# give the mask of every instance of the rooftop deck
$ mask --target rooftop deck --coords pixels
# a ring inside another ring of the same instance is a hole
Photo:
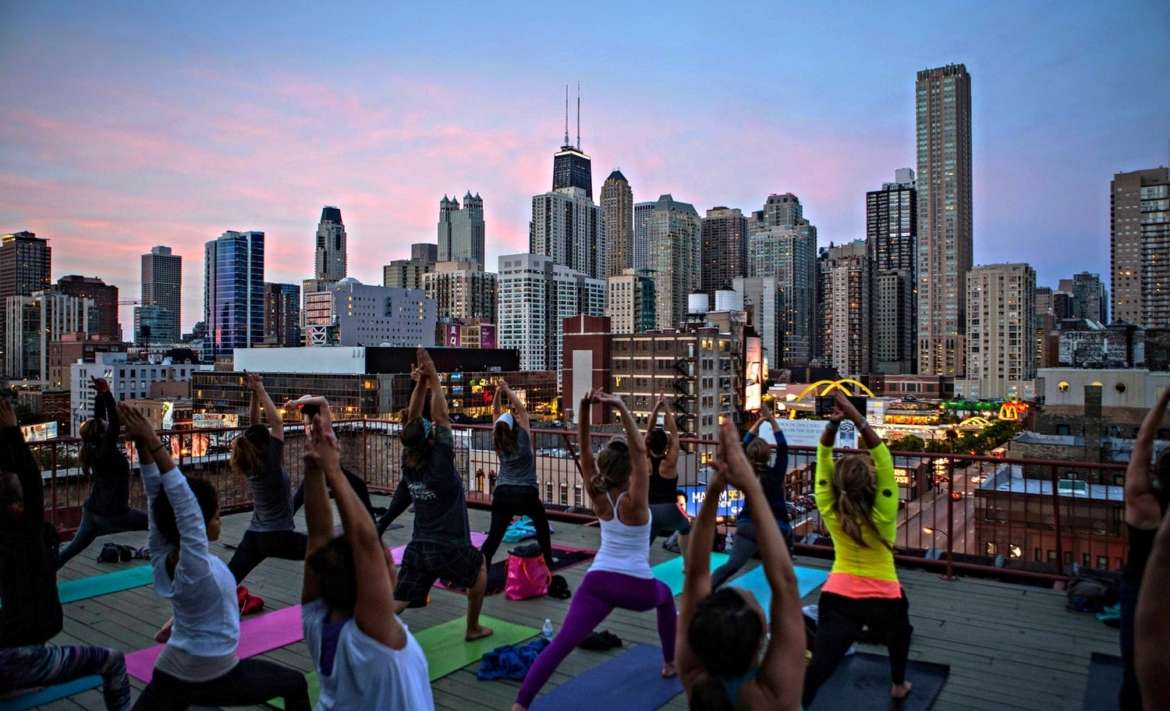
[[[1065,611],[1063,593],[1028,586],[966,578],[948,583],[929,571],[900,570],[915,630],[910,658],[950,664],[950,675],[935,709],[1080,709],[1092,652],[1117,653],[1117,633],[1088,615]],[[105,645],[129,651],[149,646],[158,627],[169,617],[169,608],[148,586],[65,605],[65,629],[55,642]],[[479,682],[475,676],[476,663],[434,683],[436,706],[447,710],[508,709],[518,686],[515,682]],[[298,604],[302,563],[269,559],[252,572],[245,583],[253,593],[265,598],[268,611]],[[559,625],[570,603],[546,598],[515,603],[498,595],[486,599],[484,613],[538,628],[546,617]],[[465,614],[464,596],[435,589],[429,608],[405,611],[403,618],[415,632]],[[617,611],[602,625],[627,641],[657,644],[654,614]],[[145,533],[132,533],[101,539],[62,570],[62,579],[91,576],[140,562],[102,566],[93,562],[103,540],[143,545]],[[560,666],[546,690],[606,660],[610,653],[577,650]],[[597,527],[555,522],[554,543],[595,549],[600,541]],[[222,539],[212,548],[227,561],[233,552],[222,544],[239,541],[251,514],[225,516]],[[313,667],[302,642],[263,655],[272,661],[306,671]],[[53,709],[103,709],[99,691],[93,690],[52,705]],[[384,539],[389,546],[408,542],[411,522],[408,513],[400,521],[405,527],[387,532]],[[584,563],[561,571],[575,591],[588,566]],[[487,511],[471,510],[472,527],[485,531],[490,517]],[[801,565],[827,567],[828,561],[801,556]],[[655,544],[652,563],[674,556]],[[662,708],[686,709],[685,697],[681,695]],[[819,592],[812,592],[804,602],[815,602]],[[386,497],[375,497],[375,505],[388,503]],[[135,698],[143,685],[133,680]],[[298,527],[304,531],[303,516],[298,514]]]

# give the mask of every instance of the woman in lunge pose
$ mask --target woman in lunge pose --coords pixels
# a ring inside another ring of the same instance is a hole
[[[332,431],[330,410],[325,402],[313,416],[307,431],[305,454],[305,512],[309,536],[302,591],[302,614],[305,640],[322,686],[317,711],[352,709],[396,709],[425,711],[434,707],[426,658],[420,646],[394,612],[393,592],[396,579],[395,569],[380,541],[373,521],[341,471],[339,446]],[[327,488],[333,492],[341,518],[344,534],[335,538]]]
[[[120,423],[115,400],[105,378],[91,378],[95,390],[94,415],[80,426],[81,441],[80,461],[83,472],[92,478],[93,483],[90,495],[83,505],[81,521],[72,541],[59,555],[57,561],[58,569],[90,545],[97,537],[118,532],[147,530],[147,515],[143,511],[129,507],[129,483],[130,465],[119,445]]]
[[[144,710],[181,710],[193,705],[251,705],[282,697],[288,711],[308,711],[309,705],[307,686],[303,673],[263,659],[238,660],[239,616],[235,579],[227,566],[209,550],[209,542],[218,539],[220,528],[216,490],[207,480],[186,478],[174,464],[168,451],[143,416],[121,404],[120,412],[139,455],[142,475],[149,503],[149,542],[156,594],[172,602],[173,624],[161,634],[166,644],[155,664],[152,678],[133,708]]]
[[[720,430],[721,449],[715,476],[711,479],[691,537],[690,567],[685,580],[679,623],[679,672],[692,709],[773,709],[790,710],[799,708],[804,669],[805,638],[797,583],[785,542],[771,510],[770,500],[729,423],[725,423]],[[755,536],[772,593],[770,625],[753,593],[732,587],[712,591],[709,560],[719,499],[728,483],[745,494],[746,506],[755,521]]]
[[[788,550],[792,551],[791,530],[785,497],[784,481],[787,471],[788,454],[786,439],[768,408],[763,408],[757,421],[745,437],[746,456],[760,482],[769,507],[769,515],[779,526]],[[737,517],[734,541],[727,561],[711,575],[711,587],[717,589],[744,566],[759,550],[757,527],[753,522],[754,512],[746,506]],[[768,464],[773,450],[759,434],[760,426],[765,423],[770,426],[776,438],[774,462]]]
[[[489,534],[481,548],[487,568],[491,568],[492,560],[514,515],[527,515],[532,519],[536,532],[537,539],[550,571],[553,565],[549,525],[544,507],[539,496],[534,451],[527,409],[502,378],[498,384],[493,402],[493,444],[500,461],[499,477],[492,495],[492,513]],[[510,410],[504,412],[505,399]]]
[[[908,603],[895,571],[893,552],[898,506],[897,490],[890,451],[845,395],[836,393],[836,404],[818,446],[814,493],[817,507],[833,541],[835,557],[832,569],[819,598],[818,624],[811,661],[805,676],[803,706],[808,709],[820,686],[828,679],[850,647],[861,635],[863,625],[882,637],[889,650],[892,683],[891,698],[904,699],[912,687],[905,674],[912,629],[908,618]],[[840,424],[846,418],[857,427],[871,455],[848,455],[834,464],[833,449]]]
[[[676,675],[674,660],[676,611],[670,588],[654,578],[649,563],[650,529],[648,459],[641,433],[634,418],[620,397],[597,390],[581,399],[578,415],[581,468],[588,484],[593,508],[600,521],[601,545],[594,561],[573,598],[566,618],[559,633],[541,653],[529,671],[512,706],[513,711],[525,711],[558,665],[615,607],[636,611],[657,610],[657,625],[664,657],[662,676],[668,677]],[[611,438],[595,460],[590,445],[590,410],[592,402],[615,408],[620,416],[627,436]]]
[[[677,498],[678,486],[678,474],[677,470],[680,447],[677,425],[671,408],[663,399],[659,399],[649,416],[645,441],[650,463],[649,500],[652,521],[651,530],[651,540],[658,535],[670,535],[677,532],[685,569],[688,544],[687,539],[692,526],[684,512],[680,510]],[[660,411],[664,412],[665,430],[657,425],[657,416]]]

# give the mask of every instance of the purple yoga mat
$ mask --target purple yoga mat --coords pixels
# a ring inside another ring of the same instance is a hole
[[[486,540],[487,534],[477,531],[470,532],[471,545],[476,548],[480,548]],[[401,565],[404,552],[406,546],[402,545],[390,549],[395,565]]]
[[[296,605],[253,617],[245,617],[240,624],[240,638],[237,654],[240,659],[248,658],[300,641],[303,637],[303,630],[300,605]],[[162,650],[164,645],[157,645],[125,655],[126,670],[131,676],[144,682],[151,680],[155,663]]]

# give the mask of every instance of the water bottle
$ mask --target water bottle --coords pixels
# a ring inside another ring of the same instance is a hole
[[[554,635],[554,628],[551,620],[546,618],[541,629],[541,633],[543,638],[551,642]]]

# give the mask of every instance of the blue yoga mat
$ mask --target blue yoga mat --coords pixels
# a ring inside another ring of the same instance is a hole
[[[153,582],[153,573],[151,565],[141,565],[95,576],[63,581],[59,582],[59,597],[62,604],[74,602],[147,585]]]
[[[674,596],[680,595],[684,587],[683,556],[679,556],[653,566],[652,571],[655,577],[667,585],[671,590]],[[710,557],[710,568],[712,572],[722,565],[728,558],[727,554],[713,552]]]
[[[532,706],[533,711],[595,711],[599,709],[657,709],[684,691],[678,678],[665,679],[661,678],[662,649],[653,645],[637,645],[598,666],[579,674],[575,678],[537,698]]]
[[[101,677],[96,675],[82,677],[67,682],[46,687],[18,696],[0,699],[0,711],[24,711],[62,699],[83,692],[101,685]]]
[[[728,585],[751,591],[770,619],[772,591],[766,577],[763,565],[759,565],[747,573],[731,581]],[[797,580],[799,594],[802,598],[821,586],[827,580],[829,571],[824,569],[795,566],[794,570]]]

